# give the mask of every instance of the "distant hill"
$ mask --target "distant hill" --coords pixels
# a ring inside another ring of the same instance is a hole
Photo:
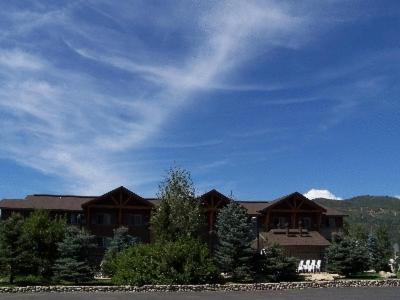
[[[351,224],[363,224],[372,229],[380,225],[387,225],[393,242],[396,242],[400,244],[400,200],[394,197],[384,196],[374,196],[366,195],[364,196],[359,196],[343,200],[333,200],[321,198],[313,200],[316,202],[327,207],[335,208],[348,214],[347,221]]]

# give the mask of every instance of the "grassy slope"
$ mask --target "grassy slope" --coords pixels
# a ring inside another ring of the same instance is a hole
[[[314,201],[326,206],[331,207],[346,212],[349,216],[346,220],[351,224],[363,224],[372,229],[380,225],[387,225],[393,241],[400,244],[400,200],[394,197],[380,196],[367,196],[359,196],[341,201],[325,199],[315,199]]]

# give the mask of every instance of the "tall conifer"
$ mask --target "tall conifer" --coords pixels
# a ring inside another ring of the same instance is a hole
[[[68,228],[68,229],[62,242],[58,243],[58,252],[60,253],[60,257],[56,260],[54,268],[56,280],[63,280],[76,283],[76,284],[93,280],[95,272],[95,267],[94,252],[96,248],[96,244],[94,242],[94,237],[85,231],[72,226]]]
[[[234,280],[246,280],[250,279],[251,273],[251,264],[253,256],[253,251],[251,248],[251,243],[254,237],[251,225],[248,219],[246,210],[237,203],[233,201],[223,208],[222,208],[218,214],[216,222],[217,237],[218,239],[215,255],[216,261],[220,271],[231,275]]]

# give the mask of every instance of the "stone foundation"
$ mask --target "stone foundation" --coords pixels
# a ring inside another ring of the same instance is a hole
[[[38,286],[16,287],[0,287],[0,293],[60,293],[83,292],[87,293],[106,292],[126,292],[130,293],[141,292],[188,292],[219,291],[227,292],[236,291],[248,291],[279,290],[301,289],[310,288],[334,288],[357,287],[400,287],[400,279],[388,279],[386,280],[341,280],[329,281],[307,282],[292,282],[270,283],[238,284],[228,284],[224,285],[218,284],[190,285],[145,285],[140,287],[134,286]]]

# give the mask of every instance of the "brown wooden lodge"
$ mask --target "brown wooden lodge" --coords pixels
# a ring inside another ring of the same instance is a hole
[[[149,222],[152,211],[156,208],[160,200],[152,198],[144,198],[121,186],[101,196],[81,196],[37,194],[29,195],[24,199],[5,199],[0,201],[1,219],[5,220],[13,213],[19,213],[25,216],[38,209],[48,210],[52,216],[60,215],[65,216],[69,224],[84,227],[97,237],[99,252],[104,251],[109,237],[111,237],[114,229],[123,226],[128,228],[130,233],[144,242],[151,242],[152,236],[149,226]],[[343,227],[343,218],[345,214],[333,209],[325,207],[310,200],[298,192],[291,194],[272,201],[237,201],[245,208],[254,227],[254,247],[260,249],[269,243],[276,243],[282,246],[287,254],[302,259],[323,259],[324,252],[332,237],[332,233],[340,231]],[[212,190],[198,197],[208,222],[208,233],[212,238],[214,231],[214,226],[218,212],[222,207],[232,200],[216,190]]]

